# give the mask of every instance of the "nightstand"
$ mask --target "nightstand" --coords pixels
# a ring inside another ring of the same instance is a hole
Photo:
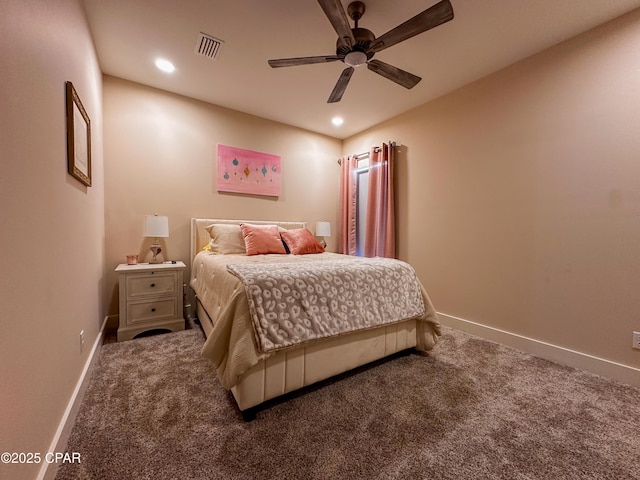
[[[140,264],[134,265],[120,264],[115,270],[119,275],[119,325],[117,333],[117,341],[129,340],[143,332],[151,330],[162,330],[177,331],[184,330],[185,326],[183,315],[183,272],[187,265],[178,260],[175,264],[170,263],[154,264]]]

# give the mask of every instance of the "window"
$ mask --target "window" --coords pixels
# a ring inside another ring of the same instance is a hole
[[[367,211],[368,188],[369,172],[369,156],[364,157],[366,158],[358,159],[357,168],[355,172],[356,178],[356,238],[356,256],[364,256],[364,248]]]

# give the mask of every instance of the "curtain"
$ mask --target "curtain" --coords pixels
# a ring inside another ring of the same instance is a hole
[[[381,148],[371,148],[369,159],[369,177],[364,256],[369,257],[378,256],[382,257],[395,258],[396,255],[393,174],[395,163],[395,144],[383,144]]]
[[[350,255],[356,255],[356,225],[357,179],[356,174],[357,164],[357,160],[355,156],[343,156],[341,160],[340,203],[339,201],[340,215],[339,221],[338,252]]]

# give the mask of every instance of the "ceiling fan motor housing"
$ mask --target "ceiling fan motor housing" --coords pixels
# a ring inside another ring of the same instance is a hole
[[[376,38],[374,34],[370,30],[363,28],[353,28],[351,30],[355,39],[354,45],[350,47],[342,42],[339,38],[336,45],[336,55],[343,57],[344,56],[351,52],[362,52],[366,54],[368,60],[373,57],[375,52],[367,52],[368,47]]]

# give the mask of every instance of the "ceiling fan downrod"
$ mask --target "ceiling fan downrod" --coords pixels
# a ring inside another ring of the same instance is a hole
[[[356,30],[358,27],[358,21],[361,19],[365,12],[365,4],[360,1],[354,1],[349,4],[347,11],[349,16],[354,22]]]

